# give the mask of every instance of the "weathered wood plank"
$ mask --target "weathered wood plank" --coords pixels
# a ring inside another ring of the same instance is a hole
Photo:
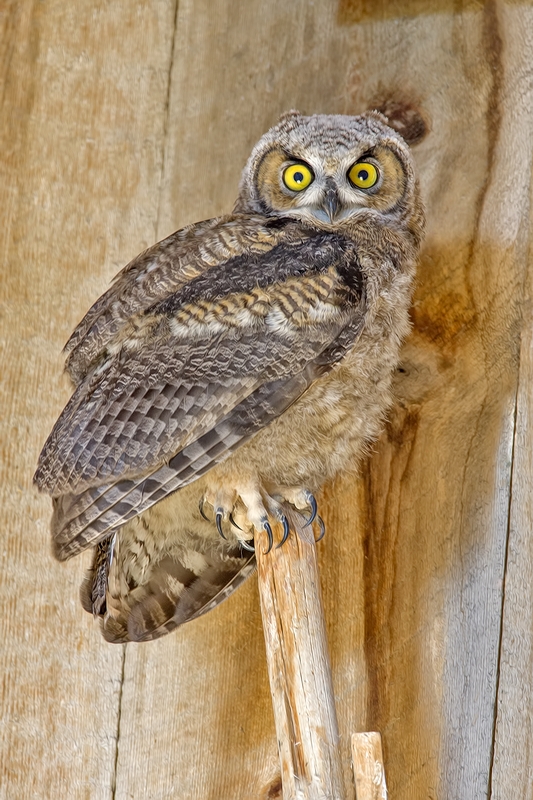
[[[305,519],[286,504],[282,509],[290,525],[289,537],[282,547],[269,547],[266,532],[255,536],[258,583],[268,670],[281,768],[283,800],[345,800],[338,728],[314,537],[313,528],[305,525]],[[275,541],[280,541],[283,534],[281,523],[273,526]]]
[[[510,6],[501,9],[504,50],[507,62],[502,89],[504,100],[501,137],[509,151],[515,154],[510,181],[504,157],[495,166],[495,182],[502,185],[501,204],[506,213],[492,223],[491,233],[507,246],[507,259],[530,269],[526,275],[513,467],[508,549],[502,627],[501,650],[491,796],[495,800],[505,800],[510,797],[533,798],[533,587],[531,579],[533,568],[533,515],[532,492],[533,470],[533,301],[531,183],[533,155],[533,77],[531,71],[531,55],[533,51],[533,8]]]
[[[356,800],[387,800],[387,793],[383,753],[380,733],[375,732],[353,733],[351,741],[353,769],[356,791]]]
[[[531,610],[533,606],[533,588],[531,577],[533,570],[533,540],[531,534],[533,523],[531,488],[533,469],[533,454],[532,435],[533,415],[531,387],[533,379],[533,317],[529,308],[525,321],[521,351],[520,388],[518,399],[516,439],[515,437],[509,546],[505,583],[505,595],[495,738],[491,799],[504,800],[510,797],[519,797],[528,800],[533,799],[533,691],[533,626]]]
[[[0,427],[2,535],[0,582],[2,640],[0,659],[3,686],[0,720],[0,797],[8,799],[36,797],[111,798],[113,789],[123,651],[102,642],[92,621],[80,608],[77,589],[84,569],[82,563],[59,566],[51,556],[48,530],[50,500],[38,497],[30,482],[39,450],[69,392],[66,379],[61,380],[60,350],[70,331],[122,262],[154,239],[163,149],[164,114],[172,38],[174,2],[157,2],[145,7],[127,2],[67,4],[52,0],[45,2],[4,2],[0,10],[0,201],[1,215],[0,346],[1,350]]]
[[[372,638],[366,643],[374,691],[371,726],[382,730],[391,757],[390,782],[394,796],[486,797],[490,790],[493,708],[497,682],[500,617],[506,541],[521,302],[526,260],[516,257],[515,240],[520,234],[522,211],[517,198],[529,196],[530,173],[522,154],[510,168],[518,183],[505,170],[510,154],[522,151],[524,114],[516,114],[516,100],[505,93],[521,63],[524,74],[531,52],[509,28],[508,8],[488,5],[479,18],[478,70],[468,74],[475,93],[461,87],[472,105],[460,135],[458,109],[442,124],[450,143],[437,151],[440,165],[438,181],[429,197],[430,233],[414,310],[416,330],[405,353],[405,395],[389,426],[387,438],[371,466],[369,508],[374,519],[368,544],[371,601],[366,600]],[[456,24],[456,48],[475,43],[473,19],[461,30]],[[432,767],[414,771],[423,753]],[[492,60],[493,78],[478,73]],[[406,772],[402,778],[398,772],[400,755]],[[441,711],[434,717],[428,710],[437,705]]]

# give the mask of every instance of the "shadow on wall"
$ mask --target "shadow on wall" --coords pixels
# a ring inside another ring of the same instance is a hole
[[[367,22],[383,20],[400,17],[405,18],[414,17],[426,14],[445,13],[451,15],[457,12],[457,3],[452,0],[439,0],[435,2],[431,0],[340,0],[337,13],[337,24],[344,26],[348,26]],[[479,10],[480,3],[472,0],[461,3],[461,11],[468,10],[469,5],[474,10]]]

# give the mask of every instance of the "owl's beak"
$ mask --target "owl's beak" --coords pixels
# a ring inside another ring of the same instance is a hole
[[[332,224],[340,208],[340,202],[335,183],[330,177],[326,184],[326,189],[322,206]]]

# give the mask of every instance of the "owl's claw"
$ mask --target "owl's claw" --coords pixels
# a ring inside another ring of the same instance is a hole
[[[204,498],[201,498],[199,502],[199,510],[202,517],[208,522],[210,522],[209,518],[206,515],[203,509],[204,503]]]
[[[310,516],[303,527],[307,527],[313,523],[317,515],[317,503],[315,497],[309,490],[306,494],[306,498],[310,507],[311,511]]]
[[[280,519],[282,523],[283,527],[283,535],[281,540],[276,547],[278,550],[286,542],[289,535],[290,530],[288,520],[283,514]]]
[[[268,521],[269,520],[265,520],[263,524],[263,528],[266,532],[267,533],[269,545],[267,550],[265,551],[265,555],[269,553],[271,551],[273,544],[273,533],[270,525]]]
[[[275,548],[280,549],[286,542],[290,534],[289,520],[283,512],[283,503],[289,504],[304,515],[303,526],[307,527],[316,522],[318,530],[317,542],[321,540],[325,533],[324,522],[317,513],[317,501],[310,490],[298,487],[270,486],[266,489],[253,483],[250,487],[238,488],[231,490],[224,488],[212,493],[208,493],[199,501],[199,510],[202,518],[214,525],[221,538],[228,542],[228,529],[239,542],[243,549],[251,552],[255,550],[251,537],[254,531],[264,530],[268,538],[266,554],[270,553],[274,546],[274,536],[272,528],[273,520],[281,524],[281,537]]]
[[[235,522],[234,517],[232,512],[229,512],[229,513],[228,517],[231,524],[237,529],[242,531],[243,529]]]
[[[219,508],[216,512],[215,518],[215,522],[218,532],[223,539],[227,541],[227,539],[223,532],[222,528],[223,510]]]

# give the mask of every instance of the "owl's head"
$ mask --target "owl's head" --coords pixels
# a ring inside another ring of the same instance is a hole
[[[361,212],[372,212],[408,228],[415,234],[422,224],[422,213],[412,159],[408,146],[379,113],[370,112],[360,116],[324,115],[305,116],[293,111],[284,115],[256,144],[243,172],[235,211],[241,213],[257,213],[294,218],[328,230],[354,221]]]

